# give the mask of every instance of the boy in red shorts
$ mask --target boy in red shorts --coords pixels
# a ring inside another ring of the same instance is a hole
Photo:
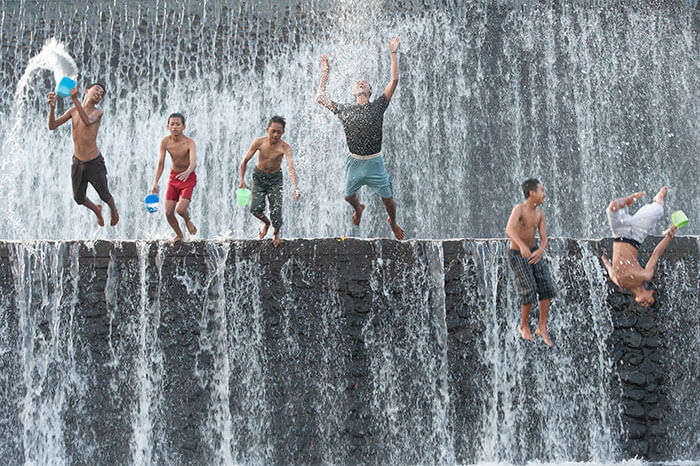
[[[179,113],[174,113],[169,116],[167,125],[170,135],[163,138],[160,147],[159,159],[152,192],[157,195],[159,191],[158,183],[163,171],[166,151],[171,155],[172,167],[166,194],[166,219],[177,235],[169,242],[174,243],[183,240],[183,234],[175,215],[175,211],[183,218],[188,231],[192,236],[198,232],[196,227],[192,222],[188,210],[193,191],[197,181],[196,175],[194,172],[196,164],[196,146],[194,141],[182,133],[185,128],[185,117]]]

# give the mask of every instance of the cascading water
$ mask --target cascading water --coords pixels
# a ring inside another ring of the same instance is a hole
[[[386,37],[400,35],[400,84],[385,118],[384,150],[399,205],[399,219],[411,237],[435,238],[501,236],[511,205],[519,200],[519,182],[532,175],[546,184],[548,234],[587,237],[607,234],[603,211],[611,196],[671,184],[668,209],[682,209],[692,218],[700,218],[700,189],[697,185],[698,113],[697,25],[686,1],[663,7],[621,5],[605,8],[566,2],[554,8],[520,2],[380,2],[270,1],[263,4],[222,2],[169,4],[158,0],[145,5],[140,2],[35,3],[23,1],[4,4],[0,18],[0,238],[21,241],[0,244],[0,455],[11,464],[101,464],[440,463],[614,462],[624,460],[625,424],[615,359],[608,344],[615,332],[606,281],[595,247],[582,240],[554,240],[547,255],[559,292],[550,314],[551,352],[522,344],[517,333],[519,307],[502,240],[459,241],[464,254],[455,259],[441,241],[357,241],[342,236],[388,236],[383,207],[372,198],[360,229],[353,227],[343,198],[345,143],[339,121],[315,102],[321,52],[331,55],[330,96],[348,102],[353,81],[367,77],[378,94],[390,76]],[[666,438],[659,460],[698,460],[700,404],[689,387],[698,382],[698,259],[691,254],[658,272],[664,307],[658,310],[668,350],[661,363],[668,376],[664,401]],[[116,228],[98,228],[87,210],[73,203],[68,171],[72,149],[68,126],[48,132],[46,95],[61,75],[76,74],[81,85],[101,77],[107,85],[99,142],[122,220]],[[285,237],[341,236],[339,240],[294,240],[271,252],[263,242],[227,241],[227,237],[254,237],[258,221],[232,203],[240,160],[273,113],[286,116],[303,198],[294,203],[285,186]],[[200,152],[192,214],[205,242],[172,247],[144,240],[170,236],[163,214],[146,215],[142,199],[149,192],[168,113],[182,111]],[[68,239],[117,239],[79,244]],[[455,266],[458,284],[446,285]],[[681,231],[697,235],[696,222]]]
[[[448,2],[422,6],[408,2],[366,5],[350,1],[333,4],[315,1],[253,4],[90,3],[77,11],[65,2],[29,6],[26,2],[10,3],[2,16],[2,85],[0,91],[3,217],[14,220],[0,225],[0,238],[164,238],[170,233],[162,214],[146,215],[142,200],[152,186],[160,139],[166,135],[166,115],[179,110],[187,116],[187,131],[199,145],[198,180],[191,208],[203,238],[222,236],[254,237],[258,221],[234,205],[232,197],[238,182],[238,165],[253,139],[264,134],[266,122],[275,113],[288,119],[286,138],[293,146],[303,199],[294,203],[285,187],[285,233],[292,237],[388,235],[381,204],[372,198],[360,229],[351,226],[349,209],[343,201],[345,142],[338,120],[314,101],[320,73],[318,55],[331,55],[330,97],[349,102],[352,82],[365,76],[378,94],[390,78],[386,37],[400,35],[400,86],[386,114],[384,148],[399,205],[399,217],[411,237],[501,236],[510,207],[520,199],[519,183],[528,176],[538,176],[548,189],[547,210],[550,234],[580,237],[606,235],[604,209],[612,196],[642,189],[652,191],[667,183],[673,187],[669,208],[683,210],[692,218],[700,218],[700,189],[696,183],[698,144],[698,61],[693,9],[683,5],[594,8],[569,3],[556,8],[533,5],[520,10],[484,1],[458,7]],[[30,79],[22,106],[15,105],[14,92],[31,59],[51,37],[63,43],[78,64],[80,84],[103,78],[108,88],[98,143],[107,161],[109,181],[124,220],[115,228],[98,229],[88,211],[72,202],[69,173],[72,148],[67,125],[52,133],[46,129],[48,109],[45,96],[54,84],[47,73]],[[9,130],[21,120],[17,135]],[[685,231],[697,234],[693,223]]]

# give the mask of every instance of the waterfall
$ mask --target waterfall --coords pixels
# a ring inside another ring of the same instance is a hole
[[[288,119],[285,139],[291,143],[303,198],[294,203],[285,165],[285,237],[388,236],[382,204],[369,192],[360,192],[369,205],[361,227],[352,227],[349,208],[343,200],[345,141],[338,119],[315,102],[321,52],[331,56],[329,95],[337,101],[350,101],[350,87],[356,79],[367,78],[378,95],[390,78],[386,38],[400,35],[400,84],[385,117],[384,151],[399,207],[399,219],[411,238],[501,237],[510,207],[521,199],[519,184],[528,176],[540,177],[549,194],[545,207],[551,235],[593,237],[608,234],[604,210],[612,197],[644,189],[652,195],[665,183],[672,187],[668,210],[683,209],[690,218],[700,218],[700,189],[696,183],[698,143],[698,61],[693,9],[684,2],[662,7],[642,6],[599,7],[568,2],[560,7],[512,8],[513,2],[472,2],[467,7],[447,2],[387,2],[369,7],[357,2],[294,1],[253,4],[218,2],[173,4],[157,0],[150,3],[95,2],[78,11],[66,2],[35,5],[25,1],[6,5],[0,24],[3,36],[0,111],[3,216],[0,237],[14,239],[114,239],[165,238],[172,234],[162,214],[147,214],[142,201],[152,186],[160,141],[166,134],[166,118],[174,110],[185,113],[188,133],[198,145],[198,181],[190,209],[202,237],[254,238],[260,222],[233,202],[240,161],[254,138],[263,135],[269,117],[279,113]],[[72,151],[68,124],[51,133],[46,128],[48,110],[45,95],[54,85],[48,74],[33,73],[19,106],[13,101],[17,85],[48,39],[61,44],[77,64],[80,85],[102,78],[107,88],[98,145],[106,159],[109,182],[123,220],[116,228],[98,228],[89,211],[74,204],[68,172]],[[699,233],[693,221],[684,233]]]
[[[549,325],[554,348],[525,342],[518,336],[519,304],[503,240],[409,241],[330,239],[289,241],[283,254],[256,241],[211,241],[176,247],[150,242],[45,242],[3,243],[0,252],[1,317],[0,335],[2,439],[0,453],[12,463],[231,464],[379,462],[456,464],[548,462],[554,464],[576,461],[609,464],[627,458],[622,445],[627,437],[616,351],[610,343],[620,324],[607,300],[609,293],[595,242],[553,239],[547,259],[559,294],[552,302]],[[658,279],[660,336],[670,350],[656,355],[666,376],[657,406],[668,440],[663,443],[661,459],[696,460],[698,401],[687,388],[697,382],[697,261],[696,252],[661,262]],[[538,312],[532,311],[529,324],[536,326]]]

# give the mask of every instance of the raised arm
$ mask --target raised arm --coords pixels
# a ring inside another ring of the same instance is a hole
[[[387,40],[388,47],[390,52],[391,64],[391,80],[385,89],[384,93],[387,99],[387,100],[391,100],[398,83],[399,78],[398,69],[398,65],[397,56],[399,44],[399,38],[398,36],[391,40]]]
[[[89,126],[97,122],[102,118],[103,112],[99,109],[93,113],[93,117],[89,117],[83,108],[82,105],[77,96],[78,94],[78,90],[76,86],[70,91],[70,95],[76,109],[81,119],[86,126]]]
[[[152,190],[153,193],[156,194],[159,192],[159,188],[158,184],[161,176],[164,169],[164,165],[166,152],[166,137],[161,141],[159,153],[159,158]]]
[[[644,275],[645,281],[650,281],[653,277],[655,272],[655,268],[660,258],[665,251],[670,241],[674,236],[677,229],[675,226],[671,226],[667,231],[663,239],[658,243],[644,269]]]
[[[184,182],[196,168],[196,145],[193,139],[189,139],[188,144],[189,159],[189,163],[188,168],[184,171],[175,176],[176,178]]]
[[[517,232],[516,224],[519,220],[521,215],[520,210],[522,205],[516,205],[513,209],[509,218],[506,229],[506,233],[509,238],[517,245],[521,252],[522,257],[529,260],[531,253],[529,248],[519,236]]]
[[[332,111],[336,110],[332,102],[326,93],[326,86],[328,81],[330,69],[329,60],[327,55],[323,54],[320,58],[320,62],[321,66],[322,74],[317,93],[317,97],[316,99],[318,103]]]
[[[48,125],[50,130],[54,130],[60,126],[68,121],[71,117],[71,113],[72,109],[70,109],[63,114],[60,118],[56,120],[55,116],[56,94],[54,92],[50,92],[48,96],[48,100],[50,107],[49,118]]]
[[[298,188],[297,179],[293,162],[292,156],[291,147],[287,144],[285,148],[285,153],[284,151],[286,161],[289,169],[290,178],[294,187],[293,192],[293,199],[298,200],[300,196],[300,192]]]
[[[245,177],[246,170],[248,161],[252,158],[259,148],[262,140],[262,138],[256,138],[252,144],[241,163],[239,169],[240,177],[240,181],[239,188],[246,188]]]

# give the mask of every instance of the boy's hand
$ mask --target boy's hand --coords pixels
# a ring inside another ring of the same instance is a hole
[[[53,108],[55,108],[57,97],[55,93],[54,92],[50,92],[48,95],[48,101],[49,105]]]
[[[394,53],[397,52],[399,45],[399,37],[397,36],[392,40],[387,40],[388,47],[390,51],[390,53]]]
[[[531,253],[530,249],[526,246],[522,247],[521,246],[520,251],[521,255],[524,259],[529,260]]]
[[[186,170],[176,175],[176,179],[180,180],[181,181],[186,181],[189,176],[191,173],[190,171]]]
[[[69,94],[72,99],[77,99],[78,91],[79,93],[77,86],[76,86],[72,89],[71,89]]]
[[[245,182],[241,182],[239,186],[240,189],[247,189],[247,186]]]
[[[330,69],[328,56],[326,54],[322,54],[320,57],[320,61],[322,73],[328,73]]]
[[[152,191],[153,194],[158,194],[159,192],[159,187],[157,184],[153,186]]]
[[[531,253],[528,259],[528,263],[533,264],[534,264],[538,263],[541,259],[544,251],[540,248],[537,249]]]
[[[299,199],[301,195],[301,194],[298,188],[296,187],[295,186],[293,193],[293,198],[295,201]]]
[[[670,238],[674,238],[675,234],[676,233],[678,229],[676,226],[672,225],[664,231],[664,235],[669,237]]]

